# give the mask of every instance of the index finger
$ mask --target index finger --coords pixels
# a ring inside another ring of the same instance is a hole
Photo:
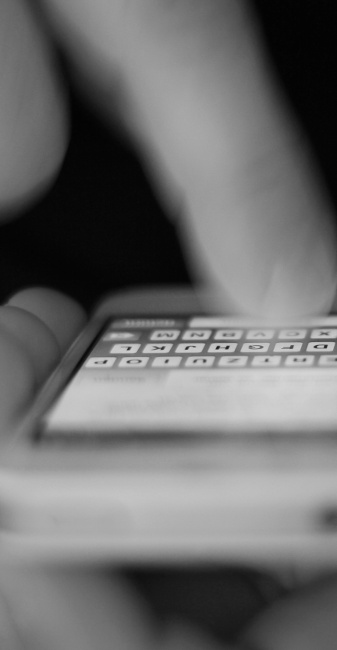
[[[106,92],[101,95],[108,104],[116,69],[124,92],[124,117],[141,144],[146,162],[156,177],[183,206],[182,228],[187,247],[202,279],[217,287],[220,295],[230,297],[237,309],[271,316],[282,316],[326,310],[330,306],[336,287],[336,236],[331,209],[315,170],[308,144],[292,118],[267,62],[259,28],[247,4],[241,0],[185,0],[179,3],[162,0],[62,0],[45,0],[65,45],[78,66]]]
[[[185,216],[183,227],[186,242],[206,279],[230,296],[239,309],[272,317],[323,311],[330,305],[336,286],[336,238],[332,212],[317,176],[307,142],[292,118],[284,100],[273,79],[262,44],[261,35],[246,3],[230,0],[224,1],[198,2],[168,3],[142,2],[137,13],[138,27],[133,29],[134,45],[126,57],[143,121],[140,125],[145,131],[155,153],[169,174],[182,198]]]

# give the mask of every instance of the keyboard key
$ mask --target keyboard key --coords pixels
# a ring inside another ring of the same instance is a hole
[[[337,329],[330,329],[323,328],[321,329],[316,329],[312,330],[311,334],[311,338],[316,339],[336,339],[337,337]]]
[[[292,342],[288,342],[275,344],[274,348],[274,352],[284,352],[282,353],[298,352],[300,351],[302,347],[302,343],[296,342]]]
[[[119,365],[119,367],[124,368],[142,368],[146,366],[149,360],[149,357],[124,357],[120,360]]]
[[[331,352],[333,351],[335,347],[335,343],[331,342],[324,342],[320,341],[322,342],[310,342],[307,346],[307,351],[310,352]]]
[[[102,341],[138,341],[140,334],[139,332],[106,332],[102,338]]]
[[[210,367],[213,365],[215,357],[209,356],[191,356],[193,357],[188,357],[185,362],[185,367]]]
[[[237,343],[214,343],[209,345],[208,350],[209,353],[224,353],[229,352],[227,353],[233,352],[235,351],[237,347]]]
[[[242,367],[247,365],[248,359],[249,358],[243,355],[242,355],[235,357],[236,356],[220,357],[217,365],[221,368],[227,367],[228,368],[242,368]]]
[[[181,363],[182,357],[178,356],[164,356],[162,357],[155,357],[152,362],[152,367],[169,368],[176,367],[174,368],[179,367],[180,363]]]
[[[333,367],[337,367],[337,356],[335,355],[323,355],[321,356],[320,356],[318,364],[321,366],[325,366],[326,367],[328,366]]]
[[[239,329],[220,329],[222,330],[217,330],[214,335],[214,340],[238,340],[242,337],[243,333],[243,330]]]
[[[166,344],[155,343],[151,344],[148,344],[144,346],[143,351],[144,354],[165,354],[169,353],[172,347],[172,344]]]
[[[120,332],[116,331],[118,332],[109,332],[104,335],[102,340],[105,341],[131,341],[138,340],[140,337],[140,333],[136,332]]]
[[[132,344],[125,343],[121,344],[116,344],[111,348],[110,352],[114,354],[133,354],[137,353],[140,347],[140,344]]]
[[[290,355],[286,357],[285,364],[285,365],[291,367],[303,367],[313,365],[315,356],[311,355]]]
[[[252,366],[260,367],[264,366],[265,367],[275,367],[280,365],[282,357],[278,355],[270,356],[260,355],[262,356],[255,356],[252,360]]]
[[[96,369],[103,368],[112,367],[116,361],[116,357],[91,357],[85,364],[86,369],[87,368],[98,368]]]
[[[211,330],[187,330],[183,332],[182,340],[189,341],[194,341],[207,340],[210,338],[211,334]]]
[[[247,339],[264,340],[268,339],[272,339],[274,335],[274,330],[270,329],[252,329],[247,332],[246,337]]]
[[[249,357],[241,355],[243,356],[228,356],[220,357],[218,364],[219,367],[229,367],[233,368],[238,367],[242,367],[246,365]]]
[[[202,352],[205,346],[205,344],[197,343],[182,343],[184,344],[179,344],[176,349],[176,353],[185,353],[187,354],[196,353],[198,354]]]
[[[263,353],[268,351],[270,344],[268,343],[246,343],[242,345],[241,350],[242,352],[247,353],[255,353],[259,352]]]
[[[306,335],[307,331],[306,329],[284,329],[279,332],[278,337],[280,339],[304,339]]]
[[[180,332],[181,331],[176,329],[172,329],[170,330],[156,330],[151,333],[150,338],[151,341],[171,341],[176,340],[179,336]]]

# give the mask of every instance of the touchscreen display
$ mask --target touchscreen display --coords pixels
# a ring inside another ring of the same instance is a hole
[[[295,431],[335,430],[337,419],[337,316],[281,327],[248,325],[225,317],[191,316],[172,318],[121,318],[110,321],[82,361],[80,366],[43,420],[43,436],[57,435],[152,433],[170,431],[198,434],[212,432]]]

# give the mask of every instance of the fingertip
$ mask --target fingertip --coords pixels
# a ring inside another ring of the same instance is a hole
[[[0,310],[0,415],[1,434],[10,429],[15,420],[19,417],[32,399],[39,383],[43,380],[78,333],[85,321],[85,315],[83,309],[72,299],[52,290],[44,289],[26,289],[13,296],[7,305]]]
[[[245,206],[245,214],[235,221],[239,206],[235,207],[234,215],[228,217],[221,215],[221,205],[214,214],[211,201],[203,206],[203,213],[196,207],[192,216],[186,220],[183,233],[192,273],[198,277],[199,282],[208,287],[215,298],[220,310],[276,322],[325,314],[337,306],[337,243],[332,211],[322,205],[296,215],[291,213],[304,206],[286,204],[281,197],[280,202],[275,208],[257,210],[255,204]]]
[[[53,332],[62,352],[66,350],[83,327],[86,321],[86,315],[84,309],[72,298],[52,289],[40,288],[28,288],[20,291],[10,298],[8,305],[13,307],[17,307],[33,314],[37,317]]]
[[[13,306],[5,306],[0,308],[0,323],[1,331],[6,333],[11,336],[13,342],[17,342],[18,346],[23,348],[24,352],[29,358],[34,369],[37,383],[39,384],[51,371],[59,359],[60,355],[60,347],[53,333],[47,325],[41,321],[41,319],[26,310]]]
[[[36,378],[34,368],[30,358],[23,346],[18,343],[4,328],[0,327],[0,430],[1,438],[6,435],[6,432],[27,405],[33,396],[36,386]]]

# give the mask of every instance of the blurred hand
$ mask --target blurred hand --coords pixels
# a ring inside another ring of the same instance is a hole
[[[125,580],[103,568],[62,566],[19,560],[0,546],[0,650],[112,650],[177,650],[181,648],[213,647],[197,633],[184,626],[174,625],[163,633],[142,600]],[[0,430],[2,434],[11,428],[32,400],[41,382],[45,379],[85,322],[85,316],[81,308],[72,300],[53,291],[32,289],[23,291],[12,298],[6,306],[0,308]]]
[[[331,577],[293,593],[286,598],[278,600],[253,620],[235,644],[215,642],[206,632],[185,621],[174,621],[166,627],[161,627],[134,588],[120,576],[108,574],[104,568],[55,566],[15,561],[0,548],[0,628],[1,650],[119,650],[335,650],[337,643],[337,578]],[[45,290],[26,290],[18,294],[5,306],[0,309],[0,431],[6,432],[29,404],[39,385],[50,371],[83,324],[85,317],[80,307],[71,300],[55,292]],[[205,607],[220,606],[213,598],[205,597]],[[226,617],[226,603],[222,604]],[[205,620],[213,618],[206,613]]]
[[[323,311],[331,305],[336,286],[336,236],[329,204],[323,194],[305,139],[292,118],[275,82],[262,45],[258,27],[248,4],[239,0],[42,0],[38,3],[27,0],[2,0],[0,7],[0,206],[12,207],[13,215],[49,185],[61,163],[67,140],[67,120],[66,101],[53,61],[49,39],[56,40],[69,57],[75,78],[83,91],[109,119],[116,122],[116,115],[139,145],[139,149],[165,200],[182,205],[181,233],[198,276],[218,289],[220,296],[242,310],[272,316]]]
[[[106,650],[152,650],[156,628],[150,626],[150,617],[142,603],[120,578],[108,580],[102,569],[94,571],[91,567],[80,568],[53,566],[33,566],[26,562],[21,563],[10,556],[0,546],[0,640],[1,650]],[[9,429],[29,404],[40,384],[45,379],[85,322],[85,316],[81,308],[70,299],[55,292],[46,290],[26,290],[16,295],[8,304],[0,309],[0,430],[2,434]]]

